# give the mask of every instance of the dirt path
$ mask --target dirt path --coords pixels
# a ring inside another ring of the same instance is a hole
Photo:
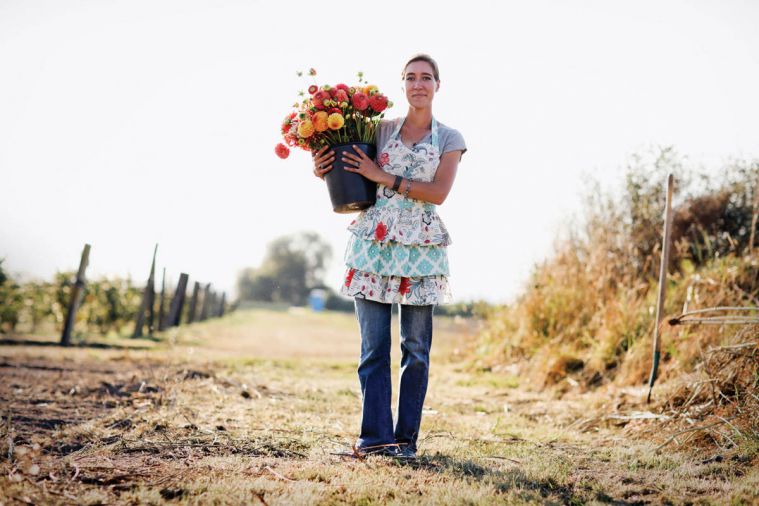
[[[409,464],[376,457],[361,460],[341,455],[350,452],[359,420],[359,392],[355,371],[356,337],[351,317],[343,315],[318,315],[255,310],[185,329],[163,343],[111,341],[105,346],[62,350],[29,342],[0,345],[0,409],[4,417],[0,434],[0,503],[123,504],[161,502],[241,504],[425,503],[429,504],[580,503],[637,504],[671,502],[747,503],[758,500],[759,475],[749,461],[677,453],[674,444],[655,452],[658,442],[631,439],[631,424],[655,424],[656,420],[627,420],[597,415],[604,399],[568,398],[558,401],[545,394],[529,393],[513,375],[467,371],[460,358],[475,330],[469,322],[437,321],[435,352],[422,429],[421,458]],[[637,391],[614,393],[615,412],[633,412]]]

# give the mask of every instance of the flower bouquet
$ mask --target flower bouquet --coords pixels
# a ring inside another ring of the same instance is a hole
[[[275,153],[282,158],[288,158],[290,151],[289,147],[297,147],[312,153],[328,145],[335,153],[333,168],[325,176],[334,212],[348,213],[362,210],[375,204],[376,184],[358,174],[343,170],[342,154],[347,151],[353,152],[353,144],[372,158],[376,157],[375,135],[376,129],[387,108],[392,106],[392,102],[374,86],[366,83],[360,71],[358,75],[359,84],[353,87],[345,84],[325,85],[310,84],[308,94],[300,92],[302,99],[293,105],[294,110],[286,116],[280,128],[285,143],[276,144]],[[316,71],[311,69],[308,74],[315,77]]]

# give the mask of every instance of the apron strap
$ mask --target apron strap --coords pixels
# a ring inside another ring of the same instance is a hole
[[[399,134],[405,118],[398,118],[396,122],[397,124],[391,136],[391,139],[399,138]]]
[[[431,143],[436,149],[440,149],[439,145],[439,141],[438,124],[437,120],[433,117],[432,121],[431,132]],[[391,136],[392,140],[396,138],[400,141],[400,131],[402,126],[405,121],[405,118],[398,118],[396,127]]]

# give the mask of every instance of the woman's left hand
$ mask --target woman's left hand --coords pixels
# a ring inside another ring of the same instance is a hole
[[[380,183],[382,178],[387,174],[370,158],[356,146],[352,146],[356,153],[345,152],[342,157],[342,161],[346,163],[345,170],[359,174],[376,183]]]

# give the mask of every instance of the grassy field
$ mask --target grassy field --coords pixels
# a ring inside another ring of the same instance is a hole
[[[751,504],[759,501],[758,448],[743,448],[740,452],[700,454],[678,450],[684,435],[674,440],[654,414],[646,414],[643,388],[598,390],[595,394],[537,392],[506,369],[497,372],[473,368],[466,358],[475,341],[479,324],[470,320],[437,317],[429,391],[424,407],[419,460],[405,463],[381,457],[357,458],[350,456],[360,418],[360,393],[355,372],[359,343],[353,315],[295,310],[251,309],[169,332],[160,340],[88,340],[88,345],[63,349],[52,345],[55,336],[18,336],[0,341],[0,504],[133,504],[170,502],[188,504],[397,504],[610,503],[614,504],[687,503]],[[397,381],[398,345],[394,334],[394,375]]]

